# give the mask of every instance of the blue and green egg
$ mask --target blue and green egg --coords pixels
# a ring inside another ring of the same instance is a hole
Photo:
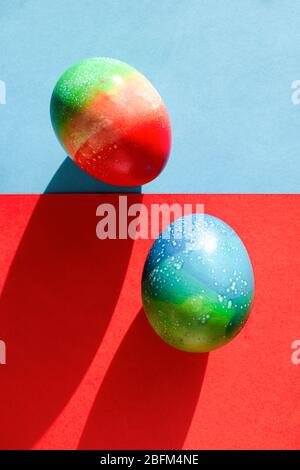
[[[207,352],[222,346],[232,340],[241,330],[249,316],[254,294],[254,277],[251,262],[244,244],[232,228],[216,217],[205,214],[191,214],[178,219],[166,228],[155,241],[150,251],[145,264],[142,282],[142,294],[144,309],[150,323],[159,336],[168,344],[178,349],[190,352]]]

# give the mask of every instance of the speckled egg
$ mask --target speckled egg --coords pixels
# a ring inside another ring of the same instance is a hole
[[[84,170],[96,178],[108,184],[122,186],[136,186],[144,184],[156,178],[163,169],[168,159],[171,143],[171,129],[167,110],[159,94],[149,81],[138,70],[123,62],[108,58],[90,58],[71,66],[59,79],[53,91],[50,108],[52,124],[58,139],[72,159]]]
[[[250,313],[254,292],[254,277],[250,258],[243,243],[233,229],[220,219],[206,214],[192,214],[178,219],[167,227],[155,241],[148,255],[144,268],[142,282],[142,294],[144,309],[150,323],[158,335],[167,343],[175,348],[190,352],[207,352],[222,346],[229,342],[240,332]]]

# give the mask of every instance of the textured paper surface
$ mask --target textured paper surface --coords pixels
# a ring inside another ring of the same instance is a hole
[[[159,178],[144,187],[144,193],[299,193],[299,147],[300,105],[293,105],[292,96],[300,103],[300,86],[294,91],[291,84],[300,79],[300,2],[292,0],[181,0],[83,0],[75,2],[71,0],[2,0],[0,18],[0,79],[6,83],[6,106],[0,106],[0,193],[42,193],[66,156],[56,139],[49,121],[49,102],[54,85],[65,69],[81,59],[98,56],[107,56],[122,60],[137,68],[151,80],[162,96],[169,110],[173,132],[173,148],[169,163]],[[90,179],[88,184],[95,193],[102,189],[101,185]],[[74,192],[76,184],[68,182],[66,191]]]
[[[206,212],[220,217],[234,228],[245,243],[253,263],[256,288],[253,311],[245,328],[231,344],[208,355],[189,354],[177,351],[164,344],[153,332],[143,314],[140,295],[140,277],[151,240],[117,240],[101,241],[96,238],[96,207],[102,202],[117,202],[117,195],[88,195],[0,196],[1,287],[0,312],[0,337],[7,343],[7,365],[0,367],[0,413],[1,417],[0,448],[40,448],[44,449],[105,448],[112,449],[219,448],[291,448],[299,448],[300,425],[299,382],[300,365],[292,365],[291,358],[293,340],[300,339],[299,294],[299,248],[300,224],[298,196],[220,195],[130,195],[130,202],[204,203]]]

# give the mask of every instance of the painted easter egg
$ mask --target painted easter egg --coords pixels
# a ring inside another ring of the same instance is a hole
[[[143,272],[142,285],[142,294],[144,309],[150,323],[158,335],[171,346],[189,352],[207,352],[224,345],[233,339],[240,331],[248,318],[254,294],[254,277],[250,258],[242,241],[232,228],[216,217],[205,214],[192,214],[178,219],[166,228],[155,241],[148,255]]]
[[[163,169],[169,157],[171,142],[171,129],[167,110],[159,94],[150,82],[138,70],[123,62],[109,58],[91,58],[82,61],[68,68],[58,81],[52,95],[50,109],[52,124],[57,137],[70,157],[84,170],[94,177],[108,184],[120,186],[138,186],[146,183],[157,177]]]

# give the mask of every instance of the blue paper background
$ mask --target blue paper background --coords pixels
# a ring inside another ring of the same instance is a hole
[[[164,98],[171,117],[173,133],[173,147],[169,164],[159,178],[143,187],[143,192],[180,193],[280,193],[299,192],[300,148],[300,106],[292,104],[291,82],[300,78],[300,2],[292,0],[124,0],[0,0],[0,79],[6,82],[7,103],[0,106],[0,193],[43,193],[48,186],[52,191],[101,190],[102,185],[76,169],[69,177],[67,172],[57,183],[51,186],[51,179],[67,156],[56,140],[49,119],[49,101],[54,84],[62,72],[71,64],[81,59],[93,56],[109,56],[121,59],[136,67],[150,79]]]

